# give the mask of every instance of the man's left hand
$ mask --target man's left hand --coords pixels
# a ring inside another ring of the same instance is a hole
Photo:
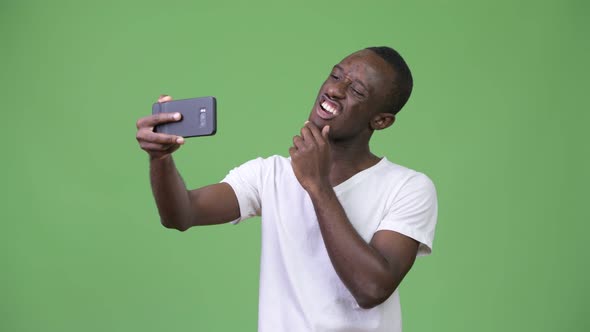
[[[330,126],[324,126],[321,131],[313,124],[308,121],[301,130],[301,135],[293,136],[293,146],[288,150],[291,157],[291,163],[296,177],[304,189],[309,192],[317,190],[325,186],[330,186],[329,172],[331,167],[330,148],[330,143],[328,137]]]

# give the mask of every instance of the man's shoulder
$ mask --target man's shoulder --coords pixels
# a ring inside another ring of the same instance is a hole
[[[274,155],[266,157],[259,157],[252,159],[246,161],[232,170],[232,172],[245,172],[259,174],[269,174],[276,173],[279,171],[287,169],[291,169],[290,163],[290,159],[279,155]]]
[[[285,157],[280,155],[270,155],[272,156],[262,157],[258,157],[250,160],[244,163],[245,164],[257,164],[263,167],[283,167],[286,165],[290,165],[290,158]]]
[[[290,157],[286,157],[279,155],[273,155],[269,156],[262,159],[270,163],[279,164],[289,164],[289,166],[291,162],[291,158]]]
[[[396,182],[400,182],[401,181],[407,184],[429,187],[434,187],[434,183],[429,176],[422,172],[396,163],[389,160],[384,156],[381,164],[382,168],[381,173],[385,175],[383,179],[389,179]]]

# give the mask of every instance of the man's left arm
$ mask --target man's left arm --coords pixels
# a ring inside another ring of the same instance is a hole
[[[348,219],[342,206],[330,185],[308,191],[313,203],[324,242],[331,261],[337,273],[361,307],[367,309],[380,304],[389,298],[401,282],[412,266],[418,251],[419,243],[414,239],[393,231],[383,230],[376,232],[370,242],[366,243],[354,228]]]
[[[290,150],[294,172],[300,183],[308,193],[313,203],[322,235],[329,257],[336,272],[361,307],[366,309],[374,307],[388,299],[413,265],[419,246],[418,241],[394,231],[382,230],[375,233],[370,243],[366,243],[351,224],[329,181],[329,144],[327,138],[329,127],[324,127],[321,133],[318,129],[311,125],[306,125],[302,130],[301,136],[294,137],[294,145]]]

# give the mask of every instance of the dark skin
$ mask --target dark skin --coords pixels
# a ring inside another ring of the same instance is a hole
[[[299,182],[309,195],[314,206],[320,230],[329,256],[336,272],[362,308],[371,308],[385,301],[395,290],[412,266],[418,250],[418,242],[397,232],[381,230],[375,233],[369,243],[365,242],[350,223],[342,206],[336,196],[333,187],[347,180],[355,174],[376,164],[381,159],[370,152],[369,141],[374,131],[385,129],[393,124],[395,117],[384,108],[395,72],[385,61],[371,51],[363,50],[349,56],[336,65],[321,88],[309,118],[298,136],[293,137],[293,146],[289,149],[293,170]],[[193,226],[225,223],[238,218],[240,214],[238,202],[232,188],[226,182],[192,190],[187,190],[174,164],[171,154],[184,143],[182,137],[153,133],[153,127],[160,123],[178,121],[173,114],[159,114],[138,120],[137,139],[141,146],[150,156],[150,178],[155,199],[164,226],[183,231]],[[172,98],[162,95],[158,102],[166,102]]]
[[[178,149],[184,142],[183,137],[152,132],[157,124],[180,121],[180,114],[162,113],[139,119],[137,123],[138,130],[136,136],[141,148],[148,153],[150,161],[150,180],[154,197],[158,208],[162,223],[165,227],[184,231],[193,226],[219,224],[234,220],[240,216],[239,205],[233,189],[226,183],[215,184],[192,190],[188,190],[176,168],[171,154]],[[161,95],[157,102],[166,102],[172,100],[171,96]]]

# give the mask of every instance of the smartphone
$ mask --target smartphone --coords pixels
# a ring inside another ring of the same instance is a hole
[[[165,113],[180,113],[182,117],[180,121],[167,123],[158,125],[154,128],[154,132],[162,133],[187,137],[209,136],[216,134],[216,100],[214,96],[169,101],[162,103],[154,103],[152,107],[152,114]]]

